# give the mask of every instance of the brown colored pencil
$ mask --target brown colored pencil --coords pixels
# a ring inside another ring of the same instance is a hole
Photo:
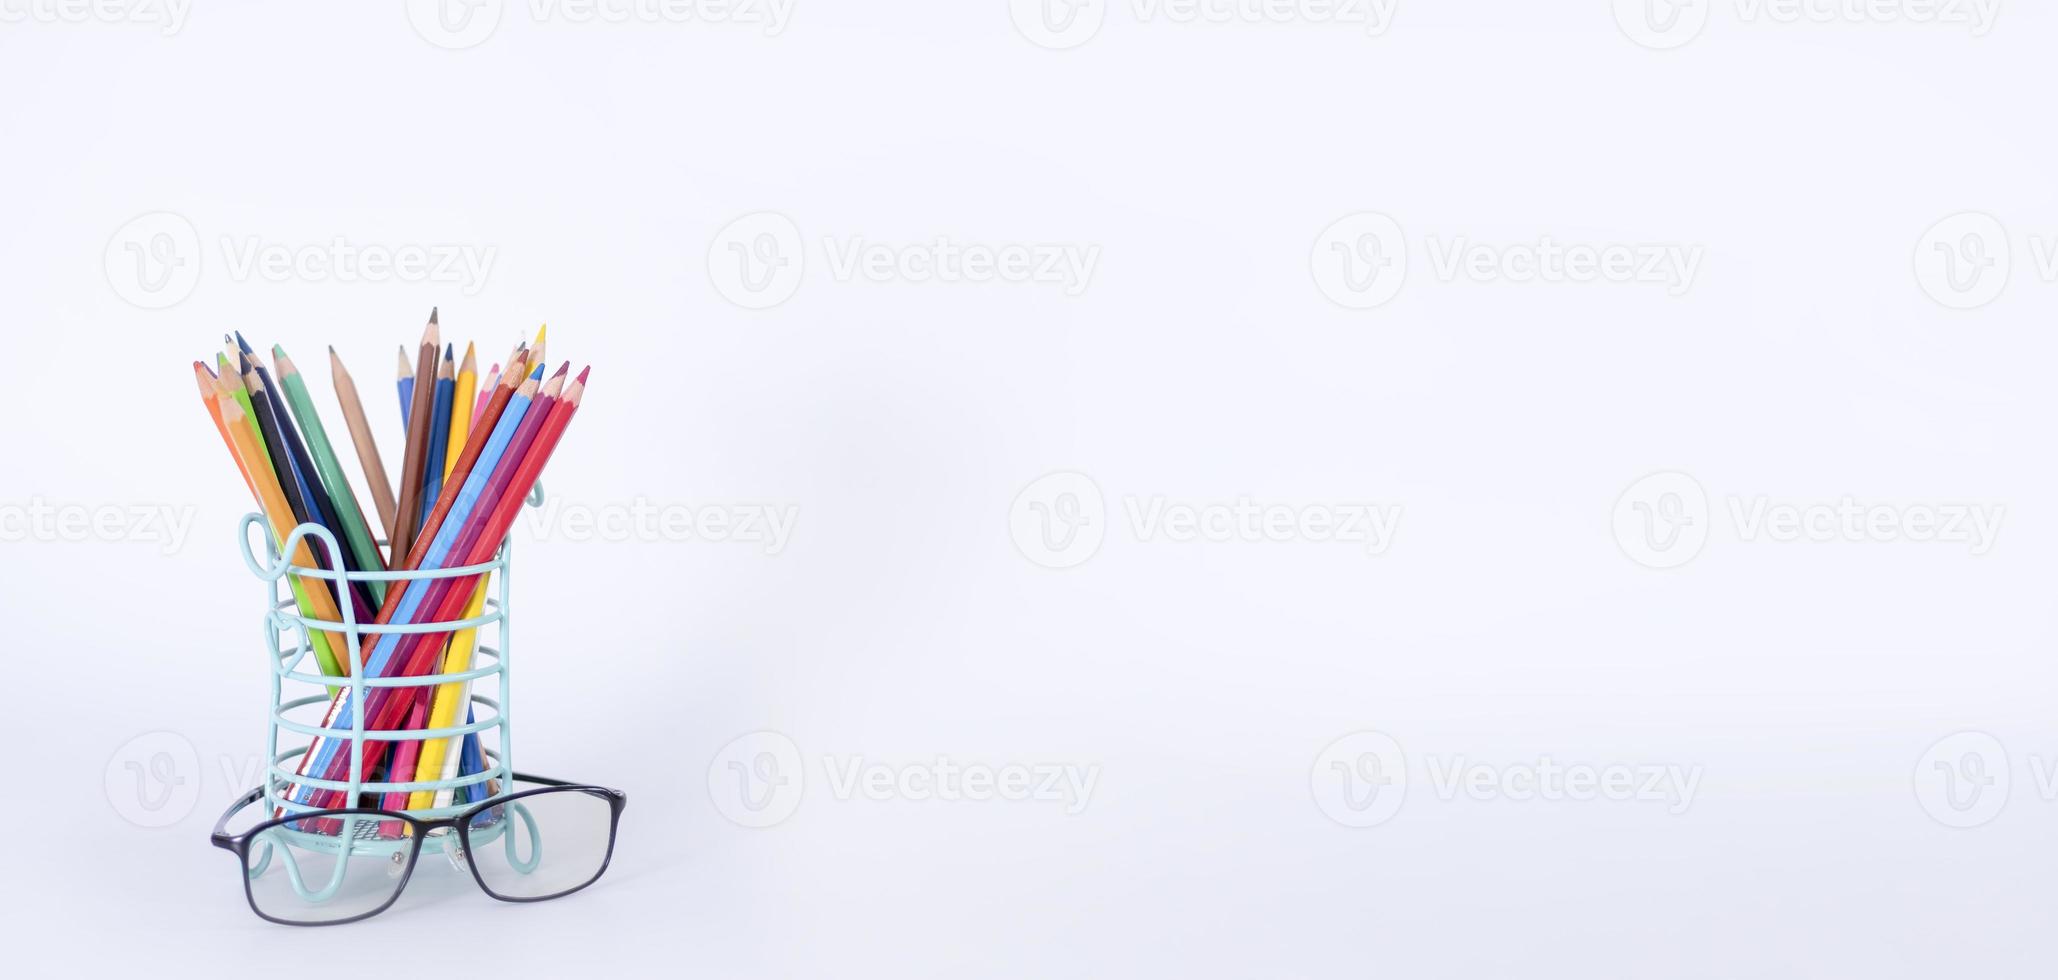
[[[409,552],[418,529],[422,480],[428,453],[437,362],[442,351],[437,313],[433,308],[419,351],[413,401],[410,411],[405,456],[394,520],[389,536],[389,567]]]
[[[334,349],[329,347],[332,370],[332,383],[343,411],[362,469],[369,484],[382,528],[392,528],[396,508],[393,491],[352,378]]]

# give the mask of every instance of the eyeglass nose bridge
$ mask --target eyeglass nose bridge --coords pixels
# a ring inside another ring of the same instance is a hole
[[[440,847],[446,858],[455,870],[461,873],[469,874],[470,870],[461,836],[453,828],[439,827],[428,832],[427,837],[432,840],[440,840]]]

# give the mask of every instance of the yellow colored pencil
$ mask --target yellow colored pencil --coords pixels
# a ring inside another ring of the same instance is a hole
[[[464,735],[425,741],[421,746],[414,781],[427,782],[456,776],[454,764],[457,760]],[[468,682],[450,682],[438,686],[434,693],[428,728],[440,728],[459,724],[468,700]],[[474,628],[453,634],[439,673],[458,673],[470,670],[478,633]],[[486,576],[477,584],[463,615],[467,620],[481,615],[486,601]],[[436,805],[437,796],[450,794],[447,790],[440,794],[426,790],[412,792],[408,809],[423,809]],[[446,762],[451,763],[450,771],[446,773]]]

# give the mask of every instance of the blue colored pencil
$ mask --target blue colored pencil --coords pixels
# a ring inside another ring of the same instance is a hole
[[[412,365],[408,361],[406,350],[403,344],[399,352],[399,367],[396,384],[398,391],[401,418],[404,436],[409,425],[413,393],[415,382]]]
[[[234,332],[233,342],[240,352],[245,372],[254,372],[264,388],[267,402],[279,423],[290,477],[305,504],[307,520],[328,530],[341,542],[344,528],[337,516],[336,506],[327,493],[284,400],[283,389],[240,333]],[[342,602],[353,602],[358,616],[368,615],[377,607],[362,583],[340,589],[338,582],[323,583]],[[326,568],[363,571],[347,548],[332,556],[325,546],[316,540],[313,546],[319,560]],[[287,473],[281,472],[282,482]]]
[[[448,448],[447,438],[437,438],[436,434],[449,432],[455,389],[453,366],[454,345],[446,345],[446,351],[437,374],[433,396],[430,433],[417,526],[425,522],[441,491]]]

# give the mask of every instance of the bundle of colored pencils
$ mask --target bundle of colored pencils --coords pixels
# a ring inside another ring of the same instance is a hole
[[[337,543],[334,552],[315,536],[298,541],[287,557],[298,568],[360,572],[419,571],[479,564],[492,560],[581,401],[590,367],[568,382],[569,363],[545,379],[545,333],[517,348],[478,385],[475,351],[469,346],[460,364],[441,339],[437,313],[433,310],[412,366],[403,352],[398,388],[406,439],[397,495],[388,477],[354,383],[331,347],[332,383],[388,544],[384,553],[358,502],[301,375],[283,349],[273,347],[273,372],[237,333],[213,367],[197,360],[193,369],[205,406],[280,547],[301,523],[325,527]],[[305,619],[341,624],[346,606],[358,624],[447,623],[479,617],[485,606],[487,575],[349,583],[287,574],[296,607]],[[361,668],[368,677],[425,676],[469,671],[477,639],[475,630],[359,634],[361,664],[353,662],[348,638],[339,627],[308,631],[309,649],[324,676],[344,677]],[[361,716],[367,730],[447,728],[472,719],[468,684],[368,688],[360,706],[347,688],[333,687],[323,727],[348,731]],[[360,774],[364,782],[433,782],[486,771],[475,733],[449,739],[364,741]],[[455,791],[394,792],[351,801],[346,793],[299,786],[293,800],[310,806],[418,809],[484,799],[495,787],[477,782]],[[353,751],[347,737],[315,739],[300,761],[300,775],[333,780],[351,779]]]

